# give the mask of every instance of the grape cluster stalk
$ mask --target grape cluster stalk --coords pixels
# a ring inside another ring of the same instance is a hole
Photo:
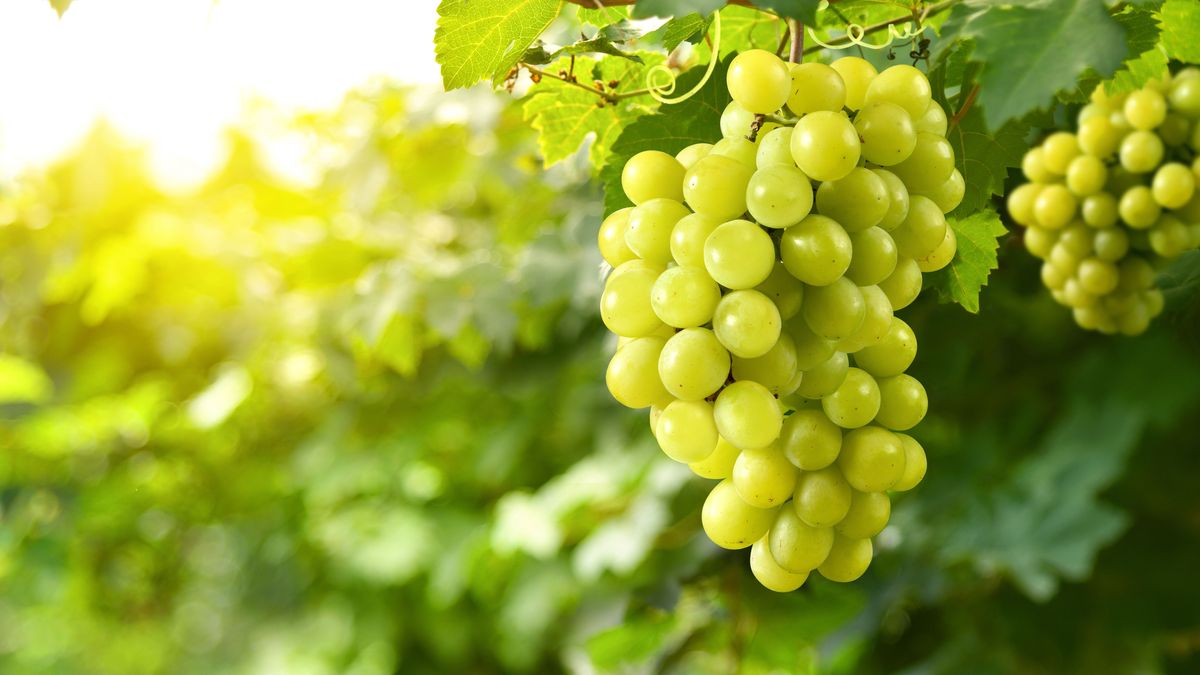
[[[1011,192],[1006,203],[1012,220],[1025,227],[1024,240],[1030,253],[1043,260],[1041,279],[1057,302],[1071,309],[1075,322],[1082,328],[1109,334],[1140,335],[1163,309],[1163,294],[1155,285],[1156,270],[1185,252],[1200,247],[1200,113],[1200,68],[1189,67],[1135,91],[1109,97],[1099,86],[1078,116],[1076,133],[1057,131],[1026,153],[1021,166],[1028,181]]]
[[[831,63],[786,63],[770,52],[754,50],[738,54],[729,67],[726,84],[732,100],[721,116],[722,139],[688,146],[674,156],[650,150],[633,156],[623,168],[622,187],[634,206],[613,212],[600,226],[598,247],[611,268],[601,299],[601,319],[619,338],[605,378],[615,400],[631,408],[649,408],[651,430],[666,456],[717,482],[700,512],[704,531],[716,545],[729,549],[750,548],[750,570],[765,587],[782,593],[799,588],[814,570],[836,582],[851,582],[863,574],[873,558],[872,539],[887,525],[891,510],[890,492],[913,489],[926,474],[923,446],[906,433],[925,417],[929,402],[923,385],[906,372],[918,352],[915,334],[894,312],[911,304],[922,289],[922,273],[945,268],[956,254],[956,238],[945,217],[963,198],[964,184],[948,140],[946,112],[933,100],[927,76],[913,66],[895,65],[880,72],[860,57],[843,57]]]

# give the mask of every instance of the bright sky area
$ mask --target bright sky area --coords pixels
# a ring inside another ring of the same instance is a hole
[[[203,178],[223,157],[222,129],[238,118],[248,100],[266,101],[286,111],[333,109],[350,89],[380,79],[416,84],[433,84],[439,80],[432,45],[437,0],[76,0],[60,20],[46,0],[1,0],[0,5],[0,178],[46,163],[70,149],[102,117],[128,137],[145,144],[164,183],[185,185]]]

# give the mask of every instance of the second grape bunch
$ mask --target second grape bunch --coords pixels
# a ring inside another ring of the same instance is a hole
[[[601,299],[601,319],[620,339],[605,376],[610,391],[621,404],[649,410],[651,429],[664,453],[703,477],[718,480],[702,508],[702,526],[714,544],[731,549],[749,548],[752,573],[767,588],[782,592],[798,589],[814,570],[830,580],[847,583],[861,576],[873,558],[872,540],[889,522],[891,492],[913,489],[926,473],[926,456],[920,444],[906,433],[924,418],[929,403],[922,383],[905,373],[918,352],[915,334],[894,312],[912,303],[922,289],[922,273],[942,269],[955,257],[956,239],[944,216],[961,202],[965,186],[946,137],[947,119],[921,70],[902,64],[878,71],[866,60],[850,56],[829,63],[788,64],[769,52],[754,50],[737,55],[726,74],[732,101],[721,116],[722,139],[688,146],[674,156],[653,150],[636,154],[624,167],[621,186],[634,206],[613,212],[601,225],[598,246],[612,268]],[[750,133],[759,113],[775,119]]]

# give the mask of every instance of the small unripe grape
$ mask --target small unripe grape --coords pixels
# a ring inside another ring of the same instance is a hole
[[[901,226],[890,232],[901,255],[913,258],[921,258],[933,252],[945,239],[945,233],[948,226],[944,214],[932,200],[920,195],[912,195],[910,199],[910,209],[907,217]]]
[[[907,370],[915,358],[917,351],[917,342],[915,334],[907,323],[897,317],[893,317],[887,332],[882,340],[855,353],[854,359],[857,366],[877,378],[889,378],[900,374]]]
[[[842,385],[849,370],[849,363],[848,356],[843,352],[835,351],[827,360],[816,366],[805,371],[800,383],[795,393],[803,398],[810,399],[822,398],[836,391]]]
[[[690,463],[689,468],[699,477],[718,480],[722,480],[732,476],[733,467],[741,451],[723,438],[719,438],[716,447],[709,456],[699,461]]]
[[[1084,198],[1080,207],[1081,215],[1085,223],[1096,228],[1107,228],[1116,224],[1118,217],[1118,203],[1115,197],[1107,192],[1101,192]]]
[[[657,269],[644,265],[639,259],[623,263],[609,278],[601,297],[601,317],[606,327],[617,335],[634,338],[647,336],[662,327],[662,322],[654,312],[651,302],[651,291],[659,273]]]
[[[619,403],[630,408],[645,408],[670,397],[659,378],[655,367],[666,341],[659,337],[647,337],[634,340],[617,351],[611,359],[606,372],[606,383],[610,392]]]
[[[878,426],[868,426],[848,432],[845,436],[837,464],[846,480],[854,489],[864,492],[876,492],[889,489],[899,481],[904,472],[905,452],[901,440],[892,432]]]
[[[1192,77],[1186,78],[1177,77],[1171,88],[1169,95],[1171,106],[1183,114],[1194,119],[1200,116],[1200,79]]]
[[[1150,131],[1139,130],[1129,133],[1120,143],[1120,163],[1123,168],[1132,173],[1145,173],[1151,171],[1161,163],[1164,153],[1164,147],[1162,141],[1157,135]]]
[[[670,240],[673,229],[678,222],[690,213],[680,202],[663,198],[655,198],[644,201],[630,212],[625,234],[625,241],[629,248],[640,257],[648,261],[664,265],[671,260]]]
[[[781,318],[775,304],[766,296],[754,290],[738,290],[726,294],[718,304],[714,314],[713,330],[720,343],[734,355],[744,358],[754,358],[766,354],[778,339],[781,329]]]
[[[849,336],[860,328],[866,315],[866,304],[862,291],[850,279],[840,278],[830,285],[810,287],[806,290],[806,298],[801,310],[805,321],[816,334],[831,340],[840,340]]]
[[[1066,177],[1066,183],[1071,192],[1079,197],[1085,197],[1096,193],[1103,189],[1107,178],[1107,170],[1103,162],[1098,158],[1088,155],[1080,155],[1072,160],[1067,170]]]
[[[879,102],[868,104],[854,116],[854,125],[862,141],[862,155],[867,161],[883,166],[894,165],[906,159],[912,152],[916,144],[917,131],[913,122],[912,116],[901,107],[891,102]]]
[[[1155,174],[1152,184],[1152,190],[1154,198],[1163,208],[1175,209],[1183,206],[1190,201],[1195,191],[1195,177],[1190,168],[1184,164],[1173,162],[1162,165]]]
[[[1065,226],[1074,218],[1077,206],[1076,198],[1066,186],[1059,184],[1051,184],[1041,189],[1034,204],[1034,219],[1039,226],[1049,229],[1057,229]]]
[[[1181,115],[1176,113],[1169,113],[1164,120],[1157,131],[1166,146],[1176,147],[1185,145],[1188,141],[1192,131],[1191,124],[1188,119]]]
[[[919,265],[914,258],[902,255],[898,258],[896,270],[885,280],[877,284],[888,297],[895,311],[905,308],[915,300],[922,290],[923,278]]]
[[[1131,227],[1137,229],[1145,229],[1151,227],[1158,219],[1161,213],[1161,207],[1154,198],[1152,190],[1145,186],[1135,186],[1125,191],[1118,204],[1118,211],[1122,220]]]
[[[1168,259],[1177,257],[1189,248],[1191,241],[1191,234],[1187,227],[1176,218],[1169,216],[1163,216],[1149,231],[1149,239],[1152,250],[1158,255]]]
[[[756,154],[756,166],[760,169],[776,166],[796,167],[790,150],[792,127],[779,127],[759,136],[758,146]]]
[[[732,98],[751,113],[768,114],[780,109],[788,99],[791,89],[792,80],[787,64],[771,52],[759,49],[754,49],[740,53],[730,64],[727,74],[727,87]]]
[[[792,504],[796,514],[803,523],[813,528],[825,528],[834,526],[844,518],[849,508],[851,499],[851,487],[836,466],[830,466],[819,470],[802,472],[798,478]]]
[[[859,286],[869,286],[877,284],[888,278],[895,270],[898,258],[898,251],[894,240],[887,232],[878,227],[871,227],[850,235],[853,253],[849,267],[845,270],[845,276]]]
[[[720,288],[702,268],[677,266],[667,270],[658,277],[651,290],[651,305],[658,318],[671,327],[682,328],[700,326],[710,321],[721,296]]]
[[[842,430],[825,416],[820,409],[805,409],[796,411],[784,420],[779,441],[784,456],[797,468],[809,471],[820,469],[830,465],[835,461],[840,451],[842,440]]]
[[[1114,290],[1119,280],[1119,274],[1116,266],[1109,262],[1096,258],[1087,258],[1080,263],[1077,275],[1080,284],[1085,291],[1095,295],[1104,295]]]
[[[796,513],[796,508],[785,508],[781,508],[769,533],[767,539],[773,559],[785,569],[798,573],[813,570],[824,561],[833,543],[833,530],[828,527],[813,527],[805,523]]]
[[[1116,262],[1123,258],[1129,250],[1130,246],[1129,238],[1124,229],[1116,227],[1107,227],[1097,231],[1093,241],[1096,256],[1103,261]]]
[[[910,205],[909,193],[905,185],[895,174],[883,169],[870,169],[882,179],[887,189],[889,206],[886,214],[877,225],[887,231],[891,231],[900,225],[907,216]]]
[[[848,174],[839,180],[823,182],[816,192],[816,204],[820,213],[838,222],[849,233],[857,232],[878,224],[887,214],[890,205],[888,189],[882,178],[870,170],[857,166]]]
[[[955,168],[954,151],[948,140],[943,137],[926,132],[919,132],[913,151],[906,159],[892,166],[890,170],[905,183],[910,192],[923,193],[937,190],[951,175]]]
[[[1066,281],[1069,277],[1058,268],[1049,263],[1043,263],[1040,270],[1040,277],[1046,287],[1052,290],[1061,290],[1064,286]]]
[[[871,285],[859,288],[866,306],[864,318],[858,329],[848,336],[837,343],[837,349],[847,353],[854,353],[864,348],[878,343],[885,337],[890,327],[893,316],[893,310],[887,295],[875,285]]]
[[[736,290],[753,288],[764,281],[770,275],[775,263],[775,248],[770,236],[755,223],[744,220],[735,220],[720,225],[707,238],[704,245],[704,266],[710,276],[722,286]]]
[[[625,232],[632,207],[627,207],[618,210],[609,215],[601,224],[598,234],[598,246],[602,256],[606,262],[614,268],[637,257],[635,253],[631,251],[625,241]]]
[[[1026,229],[1024,238],[1024,242],[1028,251],[1037,258],[1044,259],[1048,256],[1053,246],[1057,241],[1060,232],[1034,226]]]
[[[880,409],[875,419],[876,423],[893,431],[905,431],[915,426],[923,420],[928,410],[928,401],[927,394],[923,386],[917,379],[905,374],[901,374],[888,378],[882,378],[878,380],[881,400]]]
[[[870,564],[873,554],[873,547],[870,539],[853,539],[845,537],[839,534],[835,536],[834,542],[829,554],[818,570],[822,576],[831,581],[842,583],[852,582],[862,576]]]
[[[777,509],[761,509],[749,505],[740,499],[730,479],[725,479],[716,485],[705,500],[701,513],[702,526],[707,536],[718,546],[728,549],[739,549],[748,547],[763,537],[768,531],[775,519],[777,513]]]
[[[911,436],[901,433],[894,434],[902,441],[905,456],[904,469],[899,480],[890,489],[897,491],[907,491],[918,485],[925,475],[927,468],[927,461],[925,453],[921,445]]]
[[[708,215],[697,213],[692,213],[679,220],[674,227],[671,234],[670,248],[673,259],[678,265],[704,268],[704,244],[708,237],[723,221]]]
[[[819,63],[791,64],[791,86],[786,105],[796,116],[818,111],[841,111],[846,101],[846,87],[840,74],[830,66]]]
[[[707,143],[697,143],[688,146],[675,155],[676,160],[684,167],[685,171],[690,168],[700,159],[708,155],[714,145]]]
[[[922,115],[914,119],[915,127],[917,131],[923,131],[935,134],[941,136],[945,136],[948,128],[948,121],[947,116],[943,108],[935,101],[930,100],[930,103]]]
[[[1098,116],[1081,123],[1077,135],[1077,141],[1082,151],[1089,155],[1103,160],[1113,155],[1116,151],[1121,140],[1121,135],[1117,128],[1113,125],[1107,116]]]
[[[1046,167],[1043,157],[1043,148],[1039,146],[1028,150],[1024,155],[1022,159],[1022,170],[1026,178],[1030,181],[1036,183],[1049,183],[1054,180],[1054,176]]]
[[[765,539],[761,539],[752,545],[750,557],[750,566],[752,573],[763,587],[774,592],[785,593],[797,590],[805,583],[808,577],[809,571],[793,572],[786,569],[774,560]]]
[[[789,273],[807,284],[815,286],[828,285],[841,278],[848,268],[853,258],[853,251],[851,239],[843,227],[828,217],[817,215],[810,215],[798,224],[784,231],[780,241],[780,252],[782,261]]]
[[[875,536],[885,528],[890,516],[890,500],[884,492],[869,492],[853,491],[850,508],[844,518],[835,528],[839,534],[854,539],[867,539]]]
[[[1123,113],[1133,128],[1141,130],[1150,130],[1156,128],[1164,121],[1167,111],[1167,103],[1162,94],[1150,88],[1146,88],[1130,93],[1123,106]]]
[[[790,139],[792,155],[798,167],[810,178],[820,181],[838,180],[848,174],[858,163],[861,149],[858,134],[850,120],[841,112],[819,111],[804,116],[796,124]]]
[[[757,358],[749,359],[734,357],[732,361],[732,375],[737,380],[752,380],[761,384],[773,393],[778,394],[782,388],[792,380],[797,371],[795,346],[792,338],[786,333],[781,333],[775,345],[765,354]]]
[[[828,417],[837,425],[847,429],[855,429],[865,425],[875,418],[880,406],[880,393],[876,381],[866,372],[858,368],[850,368],[844,380],[837,390],[822,399],[822,407]]]
[[[1040,185],[1036,183],[1024,183],[1010,192],[1007,199],[1007,205],[1009,213],[1013,220],[1019,224],[1026,226],[1036,225],[1034,214],[1034,206],[1041,189]]]
[[[779,437],[782,423],[782,415],[777,400],[764,386],[752,381],[737,381],[726,386],[719,394],[714,405],[714,418],[720,435],[742,450],[767,447]]]
[[[951,227],[947,227],[943,242],[931,252],[925,256],[916,259],[919,267],[923,273],[933,272],[944,268],[952,262],[957,252],[957,236]]]
[[[751,125],[755,117],[755,113],[751,112],[743,107],[736,101],[731,101],[721,113],[720,126],[723,138],[743,138],[749,134]]]
[[[808,215],[813,205],[813,188],[804,173],[794,166],[772,166],[757,170],[750,179],[747,189],[746,201],[750,215],[759,223],[770,228],[785,228],[796,224]]]
[[[683,463],[700,461],[706,458],[715,450],[718,439],[717,429],[713,417],[713,405],[705,401],[683,401],[677,400],[667,405],[658,418],[655,428],[655,436],[663,452],[673,460]]]
[[[698,327],[684,329],[667,339],[656,360],[655,371],[662,384],[671,395],[683,401],[701,400],[715,393],[726,383],[730,370],[730,355],[717,339],[712,330]]]
[[[622,187],[627,197],[636,205],[651,199],[662,198],[683,201],[682,186],[685,168],[673,157],[663,152],[650,150],[638,153],[629,159],[622,170]]]
[[[857,110],[863,107],[867,90],[871,82],[877,75],[878,71],[871,63],[859,57],[848,56],[836,59],[829,65],[841,75],[846,91],[846,107],[852,110]]]
[[[866,105],[884,102],[895,104],[904,109],[913,118],[923,114],[931,101],[931,87],[924,73],[911,65],[894,65],[881,72],[873,78],[868,86],[864,100]]]
[[[773,445],[760,449],[744,450],[735,462],[732,476],[732,480],[739,495],[746,503],[759,508],[771,508],[782,504],[792,497],[797,479],[797,470],[784,456],[778,447]]]
[[[724,222],[738,217],[746,211],[745,194],[753,169],[738,161],[726,156],[709,154],[696,162],[686,173],[683,180],[683,195],[688,205],[696,212],[705,214]]]
[[[947,214],[957,208],[964,198],[966,190],[965,179],[961,173],[956,168],[944,183],[936,189],[923,193],[934,201],[942,212]]]

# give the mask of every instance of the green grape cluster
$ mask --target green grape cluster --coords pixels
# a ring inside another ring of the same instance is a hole
[[[948,121],[923,72],[901,64],[879,72],[863,58],[845,57],[831,63],[788,64],[769,52],[754,50],[735,57],[726,82],[733,100],[721,116],[721,140],[689,146],[674,156],[658,151],[639,152],[623,166],[622,187],[635,206],[614,212],[600,225],[599,248],[612,269],[600,301],[603,322],[620,337],[605,378],[614,398],[630,408],[649,408],[651,429],[664,453],[703,477],[718,480],[702,508],[702,526],[713,543],[730,550],[751,547],[750,568],[764,587],[781,592],[798,589],[813,570],[837,582],[850,582],[864,573],[873,556],[872,541],[891,516],[889,492],[912,489],[925,476],[926,458],[920,443],[905,433],[923,420],[929,404],[924,386],[905,372],[916,357],[917,343],[912,329],[893,313],[911,303],[922,289],[922,273],[946,267],[956,252],[956,239],[944,216],[962,200],[964,185],[945,135]]]
[[[1163,309],[1163,294],[1154,286],[1157,267],[1200,245],[1200,112],[1200,69],[1189,67],[1132,92],[1109,97],[1099,86],[1078,116],[1077,133],[1055,132],[1023,156],[1022,169],[1028,181],[1011,192],[1006,203],[1012,219],[1024,227],[1026,249],[1042,260],[1041,279],[1058,303],[1070,308],[1079,327],[1111,334],[1140,335]]]

